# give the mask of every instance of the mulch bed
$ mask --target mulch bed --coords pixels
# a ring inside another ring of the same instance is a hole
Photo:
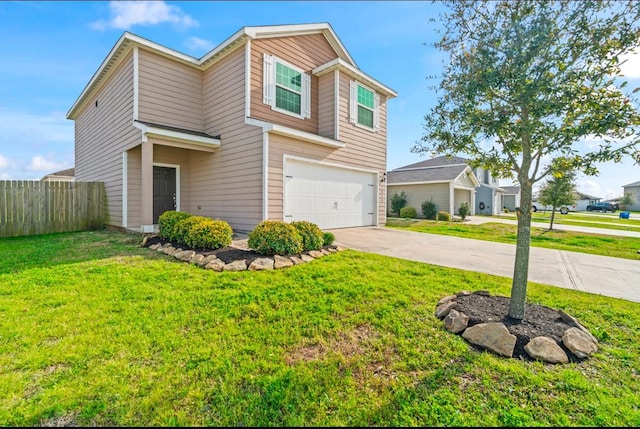
[[[206,256],[210,255],[214,255],[225,263],[229,263],[238,260],[246,260],[248,266],[253,260],[265,257],[265,256],[251,250],[241,249],[229,246],[219,249],[212,249],[194,248],[166,240],[164,240],[157,236],[150,236],[144,244],[145,248],[157,243],[163,244],[170,242],[173,247],[177,248],[181,248],[184,250],[193,250]]]

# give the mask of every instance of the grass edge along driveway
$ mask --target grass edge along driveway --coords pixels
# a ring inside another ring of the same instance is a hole
[[[531,246],[577,252],[636,260],[640,260],[640,239],[632,237],[626,237],[561,230],[550,230],[543,228],[531,227]],[[390,228],[394,228],[426,233],[446,235],[512,244],[516,244],[517,229],[516,225],[494,222],[489,222],[476,225],[465,224],[464,222],[449,222],[422,220],[388,219],[386,226]]]
[[[583,363],[558,366],[503,358],[472,349],[461,337],[448,333],[433,313],[437,299],[460,290],[489,290],[492,294],[509,295],[509,279],[352,251],[326,256],[310,263],[272,272],[215,273],[139,247],[139,237],[103,231],[0,239],[0,395],[0,424],[7,426],[61,425],[109,426],[640,426],[639,304],[531,283],[528,298],[531,302],[562,309],[578,318],[600,341],[600,351]]]

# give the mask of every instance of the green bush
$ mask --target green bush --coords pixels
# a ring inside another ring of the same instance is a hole
[[[289,223],[281,221],[265,220],[256,226],[254,230],[249,233],[248,238],[248,246],[257,252],[264,255],[288,255],[300,253],[303,249],[303,240],[297,229]]]
[[[406,193],[402,190],[400,194],[396,193],[391,197],[391,208],[393,213],[399,214],[402,208],[406,206],[407,200]]]
[[[303,248],[304,251],[314,250],[318,250],[322,248],[323,242],[323,234],[319,227],[315,224],[308,221],[294,221],[290,223],[295,227],[302,238]]]
[[[202,216],[193,215],[184,219],[183,219],[176,223],[174,230],[174,240],[179,244],[186,245],[188,246],[187,242],[189,241],[189,234],[192,227],[193,226],[209,218]]]
[[[422,212],[426,219],[431,220],[432,220],[436,219],[437,209],[437,207],[435,203],[431,197],[429,201],[424,201],[422,204]]]
[[[160,215],[158,220],[159,228],[159,236],[164,239],[172,241],[176,241],[175,232],[175,228],[177,223],[193,215],[186,212],[174,211],[166,211]]]
[[[469,213],[470,213],[470,208],[468,202],[462,202],[460,206],[458,211],[460,218],[461,216],[462,221],[464,221]]]
[[[409,206],[407,207],[403,207],[400,211],[400,216],[401,218],[410,219],[414,219],[417,217],[417,213],[415,208]]]
[[[439,221],[451,221],[451,215],[446,211],[438,211],[436,215],[436,220]]]
[[[323,232],[323,245],[325,246],[329,246],[333,244],[335,240],[335,237],[333,233],[329,232]]]
[[[232,243],[233,230],[227,222],[222,220],[217,220],[206,218],[193,224],[188,231],[185,244],[193,248],[198,248],[217,249],[228,246]]]

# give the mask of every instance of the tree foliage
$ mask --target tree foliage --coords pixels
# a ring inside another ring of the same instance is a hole
[[[621,207],[625,207],[634,205],[635,201],[631,193],[625,193],[619,203]]]
[[[552,206],[552,210],[549,230],[552,230],[556,211],[556,208],[565,205],[569,206],[575,204],[577,197],[575,186],[575,173],[569,171],[555,170],[547,179],[540,191],[538,199],[541,204],[545,206]]]
[[[637,150],[640,120],[636,100],[624,92],[626,83],[618,77],[623,56],[638,46],[640,37],[640,1],[472,1],[442,2],[449,8],[443,15],[443,34],[435,46],[449,55],[437,89],[438,97],[436,104],[426,116],[424,136],[412,151],[451,155],[463,154],[470,158],[472,167],[480,166],[489,170],[497,177],[515,179],[521,187],[521,202],[518,220],[518,235],[509,316],[519,319],[524,318],[528,274],[532,191],[533,186],[552,172],[551,159],[562,157],[570,170],[591,175],[597,174],[597,162],[619,161],[626,155],[640,156]],[[600,143],[594,148],[582,143],[586,137],[595,137]]]
[[[397,192],[393,194],[390,201],[391,205],[392,213],[400,214],[400,210],[406,205],[407,201],[407,197],[405,192],[401,191],[399,195]]]

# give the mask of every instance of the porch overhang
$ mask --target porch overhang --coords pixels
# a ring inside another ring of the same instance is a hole
[[[164,145],[200,151],[213,152],[221,145],[220,136],[212,136],[202,132],[195,131],[145,122],[134,120],[133,125],[142,131],[143,137],[143,142],[147,141],[149,137],[161,139]]]

